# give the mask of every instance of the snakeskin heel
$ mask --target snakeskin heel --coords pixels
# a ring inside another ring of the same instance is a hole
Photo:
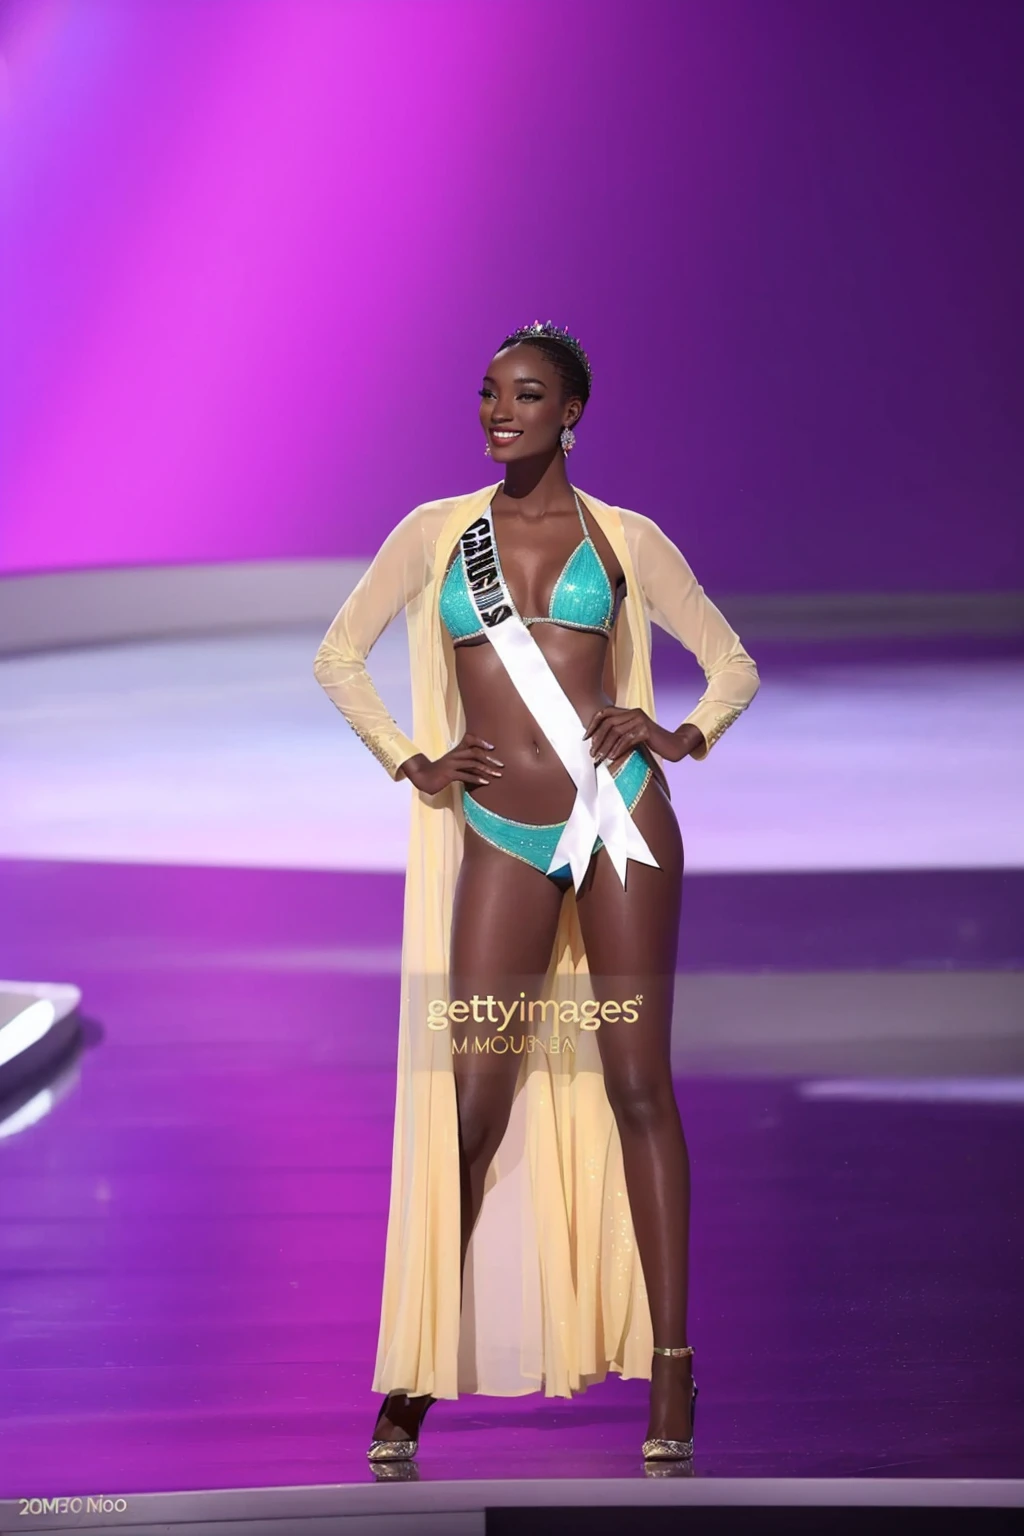
[[[693,1457],[693,1434],[686,1441],[654,1437],[644,1440],[642,1448],[642,1455],[645,1460],[684,1460]],[[654,1346],[655,1353],[676,1357],[692,1356],[695,1351],[689,1346],[674,1348]],[[695,1409],[698,1390],[695,1379],[692,1384],[691,1407],[691,1432],[695,1421]]]
[[[372,1461],[405,1461],[415,1457],[418,1450],[418,1439],[387,1440],[374,1438],[367,1450],[368,1459]],[[429,1399],[420,1416],[420,1428],[430,1408],[436,1400],[428,1394]],[[389,1398],[395,1393],[390,1393],[385,1396],[378,1414],[378,1419],[385,1409]]]

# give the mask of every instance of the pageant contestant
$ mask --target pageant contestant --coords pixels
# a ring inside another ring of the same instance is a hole
[[[612,1372],[651,1380],[645,1458],[690,1458],[696,1393],[687,1332],[690,1165],[670,1073],[670,1038],[683,864],[682,842],[661,762],[705,757],[757,693],[757,667],[676,546],[647,515],[612,506],[569,483],[565,464],[591,390],[591,366],[578,340],[546,321],[511,333],[487,366],[479,406],[487,453],[503,466],[503,479],[472,493],[420,504],[395,527],[331,625],[315,659],[315,677],[390,775],[413,785],[405,906],[391,1192],[374,1389],[385,1393],[368,1454],[375,1461],[414,1457],[423,1416],[434,1401],[467,1393],[571,1396]],[[674,729],[655,720],[650,655],[651,619],[694,654],[708,684],[695,709]],[[383,629],[404,609],[408,628],[413,699],[412,738],[402,732],[379,697],[364,662]]]

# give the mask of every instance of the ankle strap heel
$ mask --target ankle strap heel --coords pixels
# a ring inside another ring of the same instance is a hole
[[[687,1460],[693,1457],[693,1439],[692,1430],[695,1417],[695,1409],[698,1390],[695,1379],[693,1380],[691,1398],[691,1437],[686,1441],[658,1438],[648,1439],[643,1442],[642,1453],[644,1460]],[[663,1356],[680,1357],[693,1356],[694,1350],[692,1346],[669,1347],[653,1346],[654,1352]]]

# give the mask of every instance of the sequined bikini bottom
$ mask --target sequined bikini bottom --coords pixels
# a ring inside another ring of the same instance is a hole
[[[501,850],[546,873],[566,823],[539,824],[525,823],[503,816],[481,805],[472,798],[463,783],[463,805],[466,822],[484,839]],[[631,814],[652,776],[651,766],[641,751],[633,750],[612,777]],[[566,864],[550,874],[555,881],[571,877],[570,866]],[[593,853],[604,845],[599,836],[595,841]]]

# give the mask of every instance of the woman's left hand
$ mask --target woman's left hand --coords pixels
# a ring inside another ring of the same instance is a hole
[[[595,711],[583,739],[592,738],[591,754],[598,763],[606,759],[614,761],[643,743],[660,756],[671,761],[679,761],[693,745],[685,746],[676,734],[661,726],[640,709],[607,705]]]

